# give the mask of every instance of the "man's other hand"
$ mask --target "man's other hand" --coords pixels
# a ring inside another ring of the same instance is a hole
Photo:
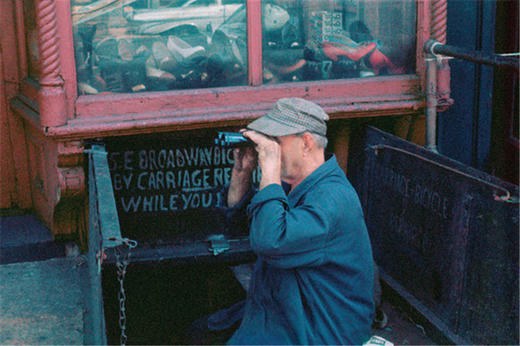
[[[280,145],[274,138],[268,137],[255,131],[248,130],[243,132],[244,137],[248,138],[255,143],[255,149],[258,154],[258,164],[260,167],[262,175],[259,186],[260,190],[271,184],[277,184],[281,185],[281,150]]]
[[[257,164],[257,157],[255,150],[251,147],[241,147],[233,149],[233,153],[234,163],[233,170],[237,172],[244,173],[250,173],[256,168]]]
[[[250,186],[252,174],[257,165],[257,156],[255,150],[251,147],[240,147],[233,150],[234,165],[232,171],[231,179],[227,197],[227,205],[231,207],[235,206],[244,196],[247,192]]]

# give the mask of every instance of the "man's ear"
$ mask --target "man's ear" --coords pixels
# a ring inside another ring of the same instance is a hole
[[[302,137],[303,141],[303,148],[304,152],[309,152],[313,150],[315,146],[315,143],[314,138],[309,132],[305,132]]]

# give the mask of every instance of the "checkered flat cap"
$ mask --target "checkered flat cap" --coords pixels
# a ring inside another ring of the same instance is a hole
[[[320,106],[310,101],[300,98],[282,98],[277,101],[274,108],[267,114],[249,124],[247,128],[272,137],[280,137],[299,133],[308,132],[326,136],[327,128],[326,122],[330,118]]]

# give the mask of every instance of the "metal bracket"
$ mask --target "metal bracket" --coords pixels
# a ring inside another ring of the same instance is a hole
[[[220,234],[216,235],[213,235],[209,236],[206,240],[210,242],[210,246],[208,250],[213,253],[214,257],[230,249],[231,247],[230,243],[229,242],[225,237],[224,235]]]

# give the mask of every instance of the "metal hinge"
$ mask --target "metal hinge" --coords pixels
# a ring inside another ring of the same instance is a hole
[[[225,237],[225,236],[221,234],[216,234],[218,235],[210,235],[206,240],[210,242],[210,246],[208,250],[213,253],[214,257],[230,249],[231,247],[229,242]]]

